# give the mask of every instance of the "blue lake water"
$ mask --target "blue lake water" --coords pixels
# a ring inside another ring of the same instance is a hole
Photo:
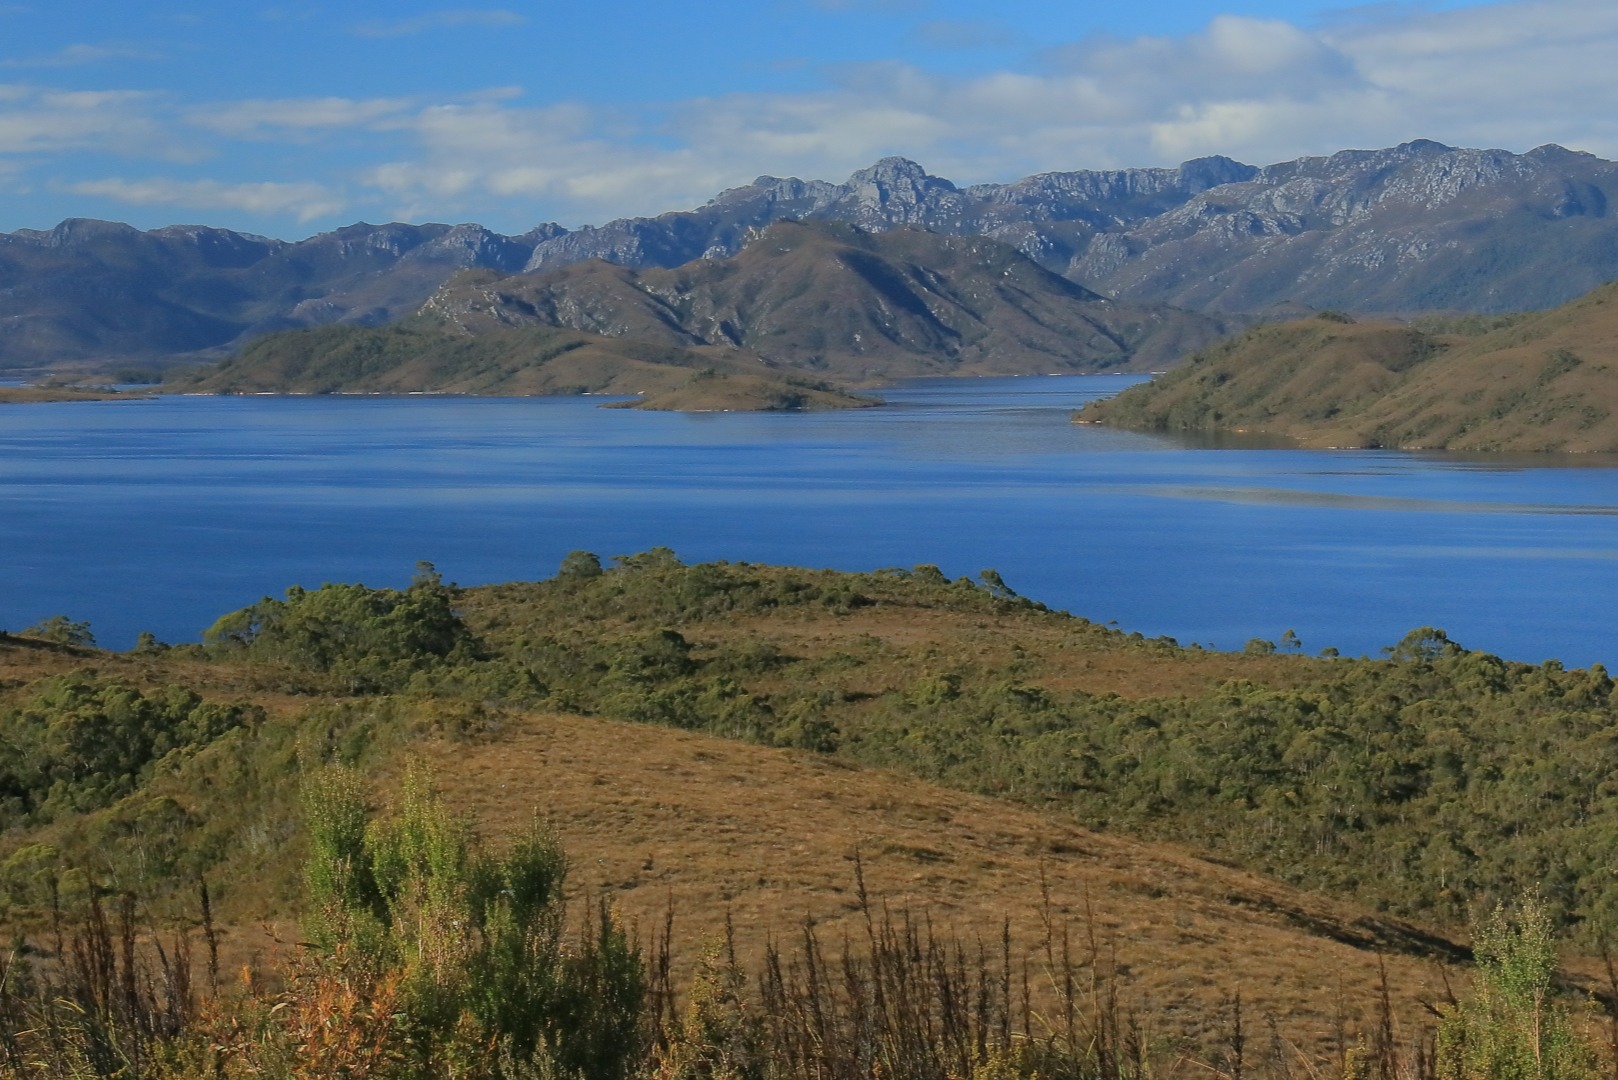
[[[193,640],[219,614],[295,585],[347,580],[398,587],[424,558],[461,585],[550,575],[567,551],[583,548],[608,556],[667,544],[689,561],[724,559],[857,569],[935,563],[953,577],[994,566],[1019,592],[1096,620],[1229,649],[1294,628],[1306,648],[1373,654],[1417,625],[1441,626],[1462,643],[1520,659],[1618,665],[1618,459],[1534,459],[1186,446],[1171,440],[1068,423],[1072,408],[1136,381],[1126,376],[945,380],[887,391],[888,408],[838,413],[681,415],[595,408],[600,399],[477,399],[429,397],[181,398],[0,408],[0,627],[16,630],[52,613],[90,620],[102,645],[126,648],[143,628],[169,641]]]

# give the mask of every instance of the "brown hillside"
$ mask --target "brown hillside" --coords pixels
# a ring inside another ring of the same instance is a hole
[[[269,945],[256,926],[269,917],[294,934],[304,840],[297,791],[311,764],[333,759],[362,767],[385,802],[409,757],[433,761],[452,808],[477,817],[497,844],[537,811],[551,818],[573,860],[576,895],[606,892],[649,933],[672,907],[681,964],[731,917],[750,965],[768,940],[795,941],[806,915],[834,956],[862,927],[851,860],[860,853],[872,895],[969,943],[1014,923],[1015,952],[1031,955],[1047,890],[1058,922],[1073,924],[1080,956],[1115,957],[1127,1006],[1155,1032],[1211,1043],[1239,992],[1251,1025],[1273,1016],[1278,1037],[1320,1051],[1344,1012],[1351,1031],[1374,1001],[1381,955],[1405,1040],[1422,1020],[1420,1001],[1439,1000],[1469,914],[1550,880],[1568,917],[1600,932],[1611,845],[1611,681],[1604,671],[1516,664],[1462,649],[1431,629],[1411,634],[1384,661],[1312,658],[1282,649],[1218,653],[1109,629],[1016,597],[995,574],[952,582],[932,566],[854,574],[725,563],[686,565],[664,548],[612,560],[573,553],[555,579],[454,590],[424,573],[406,594],[347,585],[296,591],[221,619],[207,648],[146,646],[127,655],[0,636],[0,733],[24,750],[4,778],[10,824],[0,838],[0,921],[49,928],[58,873],[69,901],[93,885],[138,891],[166,916],[195,919],[194,875],[208,877],[233,962]],[[105,775],[97,757],[160,730],[190,739]],[[394,651],[399,627],[435,630],[433,660],[414,668]],[[61,744],[96,770],[75,790],[42,731],[91,742]],[[333,628],[363,656],[320,660]],[[182,712],[158,722],[135,688]],[[104,714],[110,737],[83,723]]]
[[[552,818],[575,862],[575,883],[583,892],[604,891],[645,927],[655,926],[672,903],[678,941],[688,959],[731,916],[745,957],[756,960],[768,938],[790,941],[805,916],[815,920],[827,942],[863,933],[855,896],[853,855],[860,852],[871,894],[973,938],[994,939],[1007,918],[1024,950],[1038,937],[1042,877],[1059,915],[1082,934],[1088,904],[1103,940],[1116,949],[1132,1004],[1148,1016],[1178,1017],[1184,1034],[1206,1037],[1226,995],[1239,991],[1252,1016],[1272,1016],[1289,1039],[1323,1046],[1343,1000],[1357,1013],[1375,998],[1378,956],[1385,955],[1401,1012],[1409,1021],[1442,992],[1438,963],[1411,929],[1321,896],[1300,892],[1168,846],[1133,842],[987,797],[963,795],[881,771],[854,768],[820,755],[760,748],[696,734],[561,716],[529,716],[502,740],[474,748],[439,744],[430,752],[450,797],[497,832],[519,827],[536,806]]]
[[[1470,340],[1456,343],[1416,370],[1391,394],[1366,409],[1364,421],[1384,445],[1481,450],[1618,451],[1618,285],[1607,285],[1569,304]]]
[[[1156,1032],[1209,1045],[1228,1018],[1228,999],[1238,991],[1250,1018],[1273,1017],[1280,1035],[1323,1055],[1340,1020],[1361,1029],[1376,998],[1379,959],[1386,961],[1401,1023],[1421,1023],[1421,1002],[1439,999],[1456,945],[1403,923],[1198,856],[1188,849],[1091,831],[1067,816],[953,790],[820,754],[764,747],[673,729],[551,713],[512,713],[497,732],[474,740],[421,737],[397,746],[375,772],[378,793],[386,793],[406,753],[431,761],[452,806],[476,817],[496,842],[540,812],[552,821],[571,857],[576,895],[606,894],[649,935],[673,905],[677,964],[683,969],[731,917],[744,962],[756,965],[767,940],[793,941],[808,917],[835,952],[840,937],[864,932],[856,901],[854,855],[859,853],[870,893],[891,909],[929,918],[944,931],[993,942],[1009,919],[1017,951],[1039,967],[1040,914],[1046,889],[1057,920],[1070,922],[1081,952],[1093,924],[1104,955],[1116,957],[1128,1007]],[[223,701],[249,697],[285,721],[312,707],[307,692],[287,694],[276,671],[175,657],[139,657],[0,636],[0,677],[12,688],[54,675],[92,671],[154,689],[176,681]],[[237,852],[229,870],[216,870],[229,964],[285,948],[297,931],[284,906],[300,845],[284,843]],[[1150,694],[1224,682],[1235,670],[1284,677],[1284,660],[1203,653],[1168,661],[1132,650],[1096,649],[1064,661],[1069,685],[1097,693]],[[783,625],[784,637],[805,651],[833,650],[851,634],[869,634],[918,651],[946,646],[964,627],[946,612],[910,612],[861,620],[856,629],[822,617]],[[995,663],[1006,625],[986,621],[956,645]],[[174,779],[158,783],[151,802],[137,796],[135,813],[173,797],[200,808],[207,800]],[[30,836],[10,837],[0,856],[33,839],[62,844],[71,820]],[[1057,648],[1068,636],[1055,630],[1021,637],[1023,645]],[[747,621],[727,627],[738,636],[758,631],[763,623]]]
[[[1077,420],[1156,430],[1248,430],[1288,436],[1310,446],[1385,446],[1421,450],[1618,452],[1618,285],[1607,285],[1563,307],[1518,320],[1505,327],[1469,337],[1433,335],[1386,323],[1348,324],[1324,316],[1256,330],[1202,353],[1177,372],[1082,411]]]

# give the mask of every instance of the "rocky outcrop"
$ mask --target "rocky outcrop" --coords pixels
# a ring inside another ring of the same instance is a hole
[[[1352,151],[1265,167],[1246,180],[1209,188],[1159,216],[1100,238],[1073,259],[1066,272],[1113,295],[1169,302],[1204,311],[1251,312],[1286,301],[1359,311],[1398,312],[1439,309],[1491,312],[1552,307],[1618,276],[1618,223],[1606,214],[1611,197],[1618,196],[1618,165],[1551,145],[1520,155],[1497,150],[1463,150],[1423,141],[1379,151]]]

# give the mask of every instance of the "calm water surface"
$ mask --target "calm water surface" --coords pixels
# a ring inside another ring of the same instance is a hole
[[[549,576],[565,553],[580,547],[606,556],[668,544],[688,560],[728,559],[856,569],[935,563],[953,577],[993,566],[1022,593],[1100,621],[1230,649],[1295,628],[1306,648],[1374,653],[1420,624],[1443,627],[1464,644],[1531,661],[1618,662],[1618,459],[1536,459],[1191,447],[1164,439],[1069,424],[1072,408],[1136,381],[1128,376],[948,380],[888,391],[888,409],[804,415],[684,415],[596,409],[599,399],[317,398],[181,398],[0,408],[0,627],[16,629],[56,612],[91,621],[102,644],[126,648],[143,628],[167,640],[193,640],[217,615],[292,585],[346,580],[398,587],[422,558],[462,584]]]

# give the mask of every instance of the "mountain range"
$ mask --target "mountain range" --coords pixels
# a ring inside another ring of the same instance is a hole
[[[522,326],[557,326],[678,348],[710,347],[749,350],[772,367],[817,373],[853,384],[917,375],[1007,374],[1161,368],[1227,332],[1221,321],[1169,307],[1112,301],[1045,269],[1007,245],[981,236],[953,236],[910,229],[871,233],[851,224],[781,221],[754,235],[734,256],[697,260],[676,268],[638,270],[595,259],[557,269],[505,276],[480,271],[458,275],[435,293],[421,310],[463,334],[476,336]]]
[[[166,388],[188,392],[281,393],[637,394],[640,407],[688,410],[839,408],[872,404],[831,384],[874,384],[905,376],[1097,371],[1171,361],[1223,335],[1220,321],[1169,307],[1132,305],[1109,300],[1048,271],[999,241],[899,229],[875,235],[842,223],[781,221],[756,234],[733,258],[697,261],[671,270],[634,270],[597,260],[553,270],[511,275],[481,269],[461,272],[439,289],[416,314],[383,327],[342,325],[285,330],[257,338],[223,363],[171,373]]]
[[[1490,312],[1551,307],[1618,276],[1618,223],[1608,210],[1618,191],[1618,164],[1551,145],[1520,154],[1415,141],[1384,150],[1352,151],[1258,167],[1215,156],[1168,168],[1046,173],[1009,183],[960,187],[903,158],[886,158],[839,183],[768,177],[722,193],[701,208],[571,230],[545,224],[519,236],[502,236],[477,225],[358,224],[293,243],[197,225],[142,231],[114,223],[75,219],[48,230],[0,234],[0,369],[119,360],[219,356],[251,338],[279,329],[335,323],[381,324],[415,312],[455,271],[474,267],[504,274],[549,271],[597,259],[641,271],[733,256],[762,228],[785,219],[840,221],[874,234],[900,228],[999,239],[1045,269],[1110,299],[1140,305],[1170,304],[1205,314],[1259,316],[1298,306],[1392,313],[1443,309]]]

